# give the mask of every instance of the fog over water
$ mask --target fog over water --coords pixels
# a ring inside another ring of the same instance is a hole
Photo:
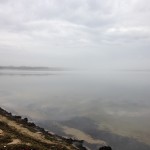
[[[35,121],[41,121],[39,122],[50,120],[63,121],[71,119],[75,117],[86,117],[91,119],[95,121],[99,125],[100,129],[105,130],[112,132],[116,134],[137,138],[141,141],[148,143],[149,142],[150,134],[149,128],[150,124],[150,109],[149,111],[150,103],[150,91],[149,93],[150,86],[150,82],[149,77],[150,73],[145,71],[109,71],[96,72],[78,71],[62,72],[58,72],[54,74],[50,74],[50,72],[46,72],[17,71],[0,71],[4,74],[0,76],[0,100],[1,106],[17,114],[23,115],[28,117]]]
[[[74,121],[78,121],[80,125],[74,127],[81,127],[84,120],[88,125],[92,122],[97,124],[96,128],[92,123],[93,128],[82,128],[83,131],[98,138],[106,137],[112,146],[116,147],[116,140],[121,139],[120,146],[116,150],[124,149],[133,150],[145,150],[150,149],[135,142],[128,142],[129,139],[122,139],[122,136],[132,137],[148,144],[150,143],[150,108],[150,32],[150,0],[29,0],[0,0],[0,106],[16,114],[27,116],[31,119],[37,122],[45,122],[45,125],[50,125],[50,120],[54,120],[67,126],[73,127]],[[42,66],[49,67],[54,67],[56,70],[37,70],[38,65],[38,69]],[[107,131],[110,133],[106,135],[103,131]],[[114,134],[121,135],[117,138]],[[122,149],[122,145],[127,146]],[[17,70],[17,66],[22,66],[18,69]],[[66,132],[71,131],[68,128]],[[69,122],[64,123],[67,119]],[[21,69],[23,65],[25,69]]]

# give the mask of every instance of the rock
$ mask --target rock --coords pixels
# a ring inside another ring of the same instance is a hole
[[[15,119],[21,120],[21,116],[14,116]]]
[[[26,123],[28,123],[28,119],[26,118],[25,118],[22,120]]]
[[[100,148],[98,149],[100,150],[111,150],[113,149],[109,146],[104,146]]]
[[[28,126],[32,127],[36,127],[35,123],[32,122],[28,122]]]

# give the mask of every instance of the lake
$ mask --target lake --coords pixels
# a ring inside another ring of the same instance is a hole
[[[59,71],[53,72],[47,71],[22,71],[0,70],[0,103],[2,107],[16,114],[24,116],[50,130],[51,129],[61,134],[73,136],[85,139],[86,143],[91,149],[97,148],[98,145],[108,144],[112,146],[114,150],[119,150],[121,146],[122,149],[135,150],[146,150],[150,149],[150,98],[150,72],[142,70],[126,70],[104,71]]]

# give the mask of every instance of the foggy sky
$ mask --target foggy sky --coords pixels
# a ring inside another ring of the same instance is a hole
[[[0,65],[18,65],[45,66],[69,67],[78,68],[114,69],[150,69],[150,1],[148,0],[0,0]]]

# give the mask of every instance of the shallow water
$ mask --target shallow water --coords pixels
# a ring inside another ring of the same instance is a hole
[[[38,121],[50,120],[54,120],[61,121],[68,120],[75,117],[87,117],[93,119],[98,125],[100,129],[105,130],[112,132],[116,134],[137,138],[141,141],[148,143],[150,143],[150,132],[149,128],[150,124],[150,82],[149,75],[150,77],[150,72],[142,71],[116,71],[88,72],[84,71],[56,72],[12,71],[0,71],[0,105],[8,110],[20,115],[27,116],[32,119]]]

